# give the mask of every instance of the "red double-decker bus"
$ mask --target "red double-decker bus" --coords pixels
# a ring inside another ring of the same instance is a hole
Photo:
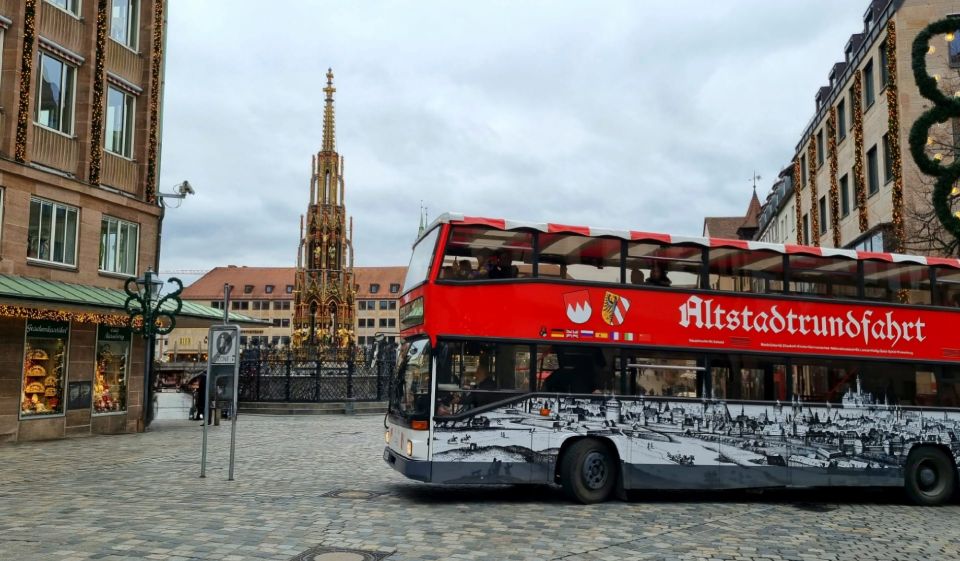
[[[921,504],[942,504],[955,493],[960,443],[960,336],[953,331],[960,317],[960,260],[902,255],[513,221],[445,214],[420,237],[413,250],[400,309],[403,343],[389,406],[384,460],[409,478],[438,483],[559,483],[571,498],[586,503],[602,501],[626,489],[704,489],[821,486],[904,486],[912,499]]]

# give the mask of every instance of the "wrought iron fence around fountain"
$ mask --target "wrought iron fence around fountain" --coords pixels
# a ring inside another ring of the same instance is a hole
[[[369,349],[322,351],[306,349],[293,349],[279,348],[269,349],[253,348],[244,350],[240,363],[239,398],[240,402],[289,402],[293,403],[355,401],[382,401],[387,399],[390,376],[396,365],[395,352],[373,353]]]

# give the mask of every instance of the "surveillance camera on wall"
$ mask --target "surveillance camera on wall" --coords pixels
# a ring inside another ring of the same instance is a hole
[[[179,193],[183,195],[191,194],[195,194],[195,191],[189,183],[188,181],[185,181],[180,184],[179,189]]]

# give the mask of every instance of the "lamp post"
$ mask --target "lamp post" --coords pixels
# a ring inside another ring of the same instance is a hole
[[[175,277],[168,280],[177,286],[174,291],[162,297],[160,293],[165,283],[149,268],[141,278],[128,278],[124,288],[128,296],[124,305],[129,317],[129,324],[132,331],[143,336],[145,347],[144,357],[143,422],[145,430],[152,420],[152,376],[155,339],[157,334],[164,335],[169,334],[175,327],[175,315],[181,311],[182,302],[179,297],[183,288],[182,282]]]

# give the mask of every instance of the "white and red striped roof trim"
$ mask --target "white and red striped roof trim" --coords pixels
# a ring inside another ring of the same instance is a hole
[[[712,248],[733,248],[755,250],[765,250],[783,254],[799,254],[828,257],[842,257],[850,259],[873,260],[895,263],[911,263],[923,265],[934,265],[960,269],[960,259],[858,251],[840,248],[776,244],[755,241],[683,236],[628,230],[624,230],[551,223],[540,223],[506,219],[498,219],[463,215],[458,213],[445,213],[438,217],[425,232],[430,230],[434,224],[444,223],[468,225],[481,225],[503,230],[517,230],[521,229],[534,230],[546,233],[568,233],[594,237],[613,237],[633,241],[646,241],[673,244],[688,244]]]

